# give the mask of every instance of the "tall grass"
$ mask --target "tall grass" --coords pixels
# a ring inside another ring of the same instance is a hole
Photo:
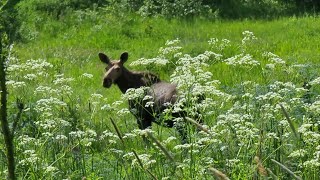
[[[29,179],[79,179],[85,177],[89,179],[109,178],[114,179],[210,179],[214,176],[226,179],[248,179],[266,176],[282,178],[291,178],[292,174],[303,179],[316,179],[319,175],[319,124],[317,116],[319,112],[319,69],[317,65],[318,55],[314,52],[318,49],[315,39],[319,38],[319,20],[313,17],[299,18],[287,18],[271,21],[212,22],[208,20],[198,19],[191,21],[166,20],[159,18],[141,18],[134,15],[119,17],[112,16],[102,11],[92,12],[88,10],[73,13],[58,21],[50,19],[30,32],[32,38],[15,46],[15,57],[10,59],[8,66],[9,107],[11,112],[15,110],[14,102],[18,99],[26,105],[17,128],[15,141],[18,177]],[[183,121],[188,129],[189,144],[181,144],[177,131],[154,125],[152,129],[138,130],[135,119],[128,111],[126,97],[121,95],[117,87],[102,89],[101,80],[104,68],[97,58],[97,53],[102,51],[115,59],[123,51],[128,51],[132,63],[128,68],[132,69],[149,70],[159,74],[161,78],[178,84],[181,96],[178,105],[166,111],[167,115],[182,108],[191,118],[198,111],[204,120],[203,124],[186,123],[183,119],[175,119],[178,123]],[[205,99],[200,102],[193,99],[200,94],[206,94]],[[5,166],[0,164],[1,177],[5,177]],[[312,85],[310,89],[303,88],[304,82]],[[142,137],[146,137],[151,141],[149,145],[144,142]],[[281,167],[273,162],[279,162],[286,170]]]

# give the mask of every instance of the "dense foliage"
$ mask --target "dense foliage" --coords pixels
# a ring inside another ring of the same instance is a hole
[[[30,1],[23,1],[20,3],[20,7],[25,13],[29,13],[33,11],[37,11],[49,14],[57,18],[59,18],[71,10],[77,10],[81,9],[103,7],[116,13],[136,12],[142,16],[162,16],[171,18],[176,17],[190,17],[199,16],[215,18],[219,17],[228,18],[271,18],[278,17],[282,15],[298,15],[302,13],[317,13],[320,9],[320,3],[316,0],[304,1],[306,0],[200,0],[196,1],[190,0],[87,0],[62,0],[64,1],[56,0],[34,0]]]

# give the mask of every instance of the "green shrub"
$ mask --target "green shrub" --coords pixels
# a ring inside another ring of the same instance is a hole
[[[138,0],[108,0],[108,7],[117,10],[113,12],[121,13],[126,12],[125,10],[138,13],[143,16],[163,16],[168,18],[177,17],[187,17],[187,18],[195,16],[214,17],[230,18],[236,19],[237,18],[274,18],[283,15],[287,15],[305,12],[311,12],[313,13],[319,11],[319,3],[312,1],[306,1],[274,0],[201,0],[197,1],[189,0],[144,0],[146,1]]]
[[[29,1],[21,1],[19,4],[19,8],[22,13],[33,11],[40,12],[51,15],[57,18],[58,19],[71,9],[71,10],[75,10],[91,8],[101,6],[107,3],[106,0],[55,0],[33,0]]]
[[[186,17],[199,15],[203,15],[209,12],[209,7],[204,5],[203,6],[202,0],[198,1],[188,0],[179,0],[175,1],[167,0],[148,0],[143,2],[143,4],[139,10],[139,13],[144,16],[155,16],[159,15],[167,17]]]

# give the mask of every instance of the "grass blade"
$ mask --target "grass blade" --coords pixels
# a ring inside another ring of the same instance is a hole
[[[298,180],[302,180],[302,178],[294,174],[294,172],[293,172],[285,166],[279,162],[273,159],[270,160],[275,163],[280,166],[280,167],[291,175],[296,179]]]
[[[157,180],[157,177],[153,174],[147,169],[143,167],[143,164],[140,159],[137,153],[133,150],[132,150],[137,160],[139,165],[140,165],[142,169],[146,171],[153,179]]]
[[[121,134],[121,133],[116,124],[113,120],[114,119],[110,118],[111,121],[113,126],[114,126],[114,130],[115,129],[117,134],[121,141],[124,147],[125,145],[124,141]]]
[[[207,134],[211,134],[210,133],[208,129],[204,127],[200,124],[194,120],[188,117],[185,118],[185,119],[192,124],[193,124],[199,129],[207,133]]]
[[[153,137],[152,133],[148,132],[147,131],[148,137],[150,137],[151,140],[155,142],[157,146],[161,149],[168,159],[174,163],[175,163],[175,162],[169,151],[154,137]]]
[[[290,127],[296,138],[298,138],[298,135],[296,129],[295,129],[293,121],[291,120],[289,115],[285,109],[282,104],[279,104],[283,113],[287,120],[290,126]]]
[[[267,167],[267,171],[270,176],[271,174],[271,176],[274,180],[278,180],[279,178],[268,168]]]

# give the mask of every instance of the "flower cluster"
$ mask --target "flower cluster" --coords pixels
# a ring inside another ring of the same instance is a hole
[[[243,37],[244,36],[242,40],[242,45],[244,46],[249,43],[254,41],[258,39],[257,38],[254,34],[253,32],[249,31],[246,31],[242,32]]]
[[[74,151],[68,151],[68,149],[83,148],[87,150],[91,148],[98,138],[97,131],[78,124],[89,116],[80,117],[78,109],[80,108],[79,98],[75,98],[75,94],[72,87],[76,81],[84,79],[89,79],[94,76],[88,73],[84,73],[78,77],[79,79],[67,77],[66,75],[55,72],[54,65],[46,60],[42,59],[22,61],[16,58],[12,57],[8,63],[7,67],[8,73],[8,79],[7,83],[10,99],[18,99],[25,104],[22,114],[23,123],[16,128],[16,143],[18,168],[19,172],[27,172],[31,171],[38,175],[36,177],[40,179],[46,176],[53,177],[57,175],[61,176],[62,168],[59,164],[67,153],[74,153]],[[106,100],[94,94],[87,99],[95,107],[101,104]],[[54,158],[48,155],[51,153],[56,154]],[[73,99],[79,100],[76,104]]]
[[[285,64],[286,62],[281,58],[277,55],[273,53],[269,52],[265,52],[261,55],[266,58],[267,58],[268,63],[266,64],[266,68],[269,69],[275,69],[276,66],[281,66]]]
[[[172,61],[171,58],[174,57],[179,57],[181,53],[180,54],[180,50],[183,48],[177,45],[181,42],[180,41],[179,39],[175,39],[175,40],[168,41],[165,43],[165,47],[161,47],[159,50],[159,54],[157,57],[153,58],[145,59],[147,58],[142,58],[135,61],[130,64],[132,66],[137,66],[144,65],[142,66],[150,65],[154,65],[158,66],[158,65],[162,66],[166,65]]]
[[[226,62],[227,65],[234,66],[238,66],[251,68],[255,66],[259,66],[260,64],[260,62],[256,60],[253,59],[252,55],[248,54],[238,54],[240,55],[236,55],[232,57],[225,59],[224,62]]]
[[[212,49],[218,50],[220,52],[224,50],[226,48],[230,46],[231,46],[230,41],[231,40],[225,39],[220,40],[216,38],[211,38],[208,42]]]

